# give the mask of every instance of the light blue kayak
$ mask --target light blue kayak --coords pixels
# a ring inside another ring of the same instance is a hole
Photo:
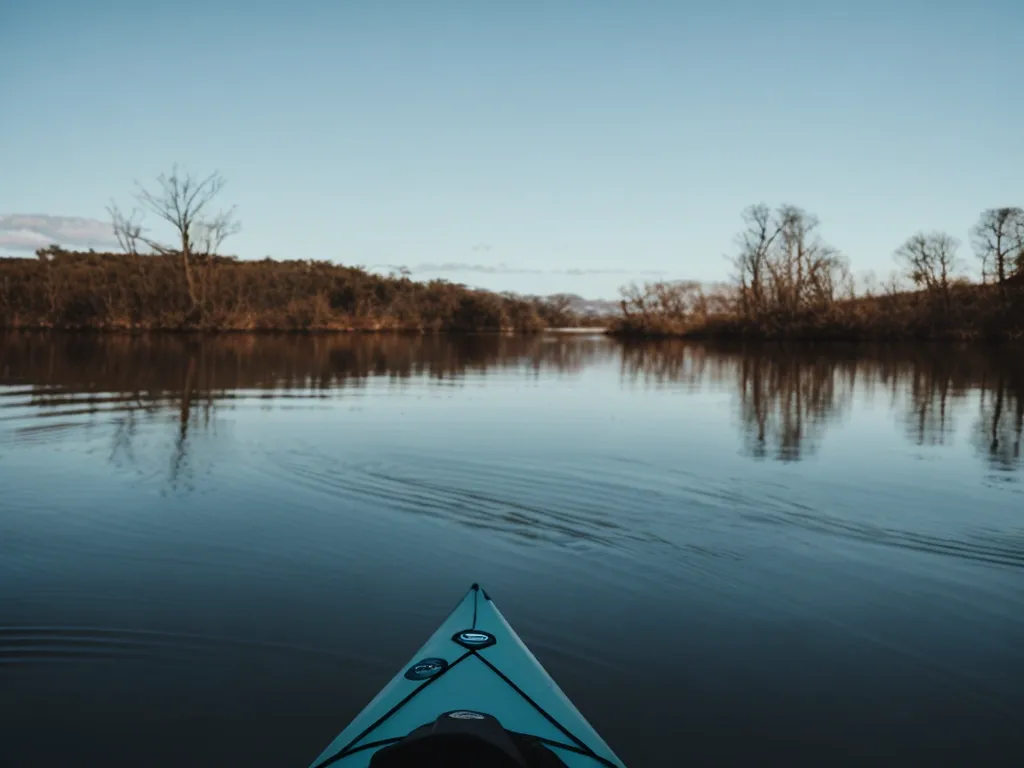
[[[441,766],[476,765],[503,768],[565,767],[570,768],[625,767],[616,755],[557,686],[500,613],[485,591],[474,584],[452,613],[410,661],[314,761],[312,768],[399,768],[433,764]]]

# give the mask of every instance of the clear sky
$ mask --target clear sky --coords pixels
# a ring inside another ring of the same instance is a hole
[[[844,2],[823,0],[701,3],[611,0],[404,0],[138,2],[133,0],[0,0],[0,249],[27,253],[48,239],[102,244],[107,227],[63,217],[102,220],[110,197],[130,205],[133,180],[149,181],[176,162],[200,174],[218,169],[227,179],[222,202],[237,205],[244,230],[224,248],[245,258],[320,258],[365,265],[406,264],[418,278],[438,276],[485,287],[539,293],[570,291],[593,297],[615,297],[619,284],[638,278],[724,279],[741,209],[752,202],[796,203],[821,216],[823,236],[849,256],[856,272],[891,270],[891,252],[916,229],[944,229],[963,239],[982,207],[1024,204],[1024,8],[1023,0]]]

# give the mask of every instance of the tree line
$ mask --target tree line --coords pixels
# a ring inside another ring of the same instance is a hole
[[[159,177],[153,189],[138,186],[134,195],[135,207],[128,213],[112,202],[108,209],[119,252],[71,251],[55,245],[36,251],[36,258],[0,258],[0,326],[13,328],[111,329],[505,331],[529,332],[581,323],[567,296],[531,297],[473,289],[443,280],[414,281],[403,268],[384,276],[362,268],[315,260],[277,260],[245,261],[219,253],[226,240],[241,230],[235,208],[214,209],[225,182],[218,172],[202,178],[175,169]],[[161,240],[143,226],[143,216],[148,213],[162,223],[171,236]]]
[[[0,259],[0,326],[14,328],[285,330],[536,331],[549,327],[608,324],[618,334],[842,338],[1024,338],[1024,209],[1015,206],[983,210],[968,236],[982,276],[979,283],[965,277],[960,240],[946,232],[915,232],[893,252],[898,271],[881,284],[872,276],[856,284],[847,258],[822,237],[819,218],[798,206],[756,204],[744,209],[732,262],[732,280],[716,286],[692,281],[664,281],[623,287],[618,318],[584,317],[574,311],[570,296],[531,297],[473,289],[443,280],[415,282],[404,268],[383,276],[358,267],[314,260],[244,261],[219,253],[226,240],[241,231],[236,209],[215,207],[226,182],[218,172],[200,178],[174,168],[149,188],[137,184],[129,213],[113,202],[107,207],[119,252],[70,251],[55,245],[38,250],[35,259]],[[161,223],[170,236],[161,240],[142,224],[147,213]]]
[[[742,211],[743,226],[736,239],[731,282],[711,287],[692,281],[661,282],[627,286],[622,290],[621,313],[612,330],[621,334],[682,335],[796,336],[848,338],[879,337],[1024,338],[1024,209],[1015,206],[983,210],[968,236],[980,269],[980,283],[967,278],[960,240],[946,232],[916,232],[894,250],[893,257],[896,269],[883,284],[870,274],[858,287],[845,256],[821,236],[819,218],[797,206],[757,204]]]
[[[193,276],[191,289],[178,254],[135,254],[69,251],[52,245],[37,252],[37,258],[0,258],[0,327],[81,330],[352,331],[494,331],[535,332],[548,327],[567,327],[583,322],[561,297],[530,297],[479,290],[443,280],[420,282],[396,272],[385,276],[361,268],[314,260],[242,260],[228,256],[204,257],[199,270],[192,261]]]

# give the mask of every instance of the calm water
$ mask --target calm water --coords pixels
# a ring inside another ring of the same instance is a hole
[[[535,338],[231,337],[213,341],[0,335],[0,766],[128,765],[305,766],[410,656],[473,581],[481,582],[564,689],[630,766],[788,762],[792,764],[1022,764],[1024,752],[1024,474],[1020,454],[1024,401],[1024,353],[950,349],[714,348],[676,343],[627,346],[590,334]]]

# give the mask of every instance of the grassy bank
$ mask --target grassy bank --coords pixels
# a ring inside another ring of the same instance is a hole
[[[544,328],[577,325],[580,319],[562,301],[493,293],[439,280],[420,283],[400,274],[380,275],[359,268],[312,260],[283,260],[241,261],[230,257],[210,256],[192,264],[192,290],[186,285],[179,253],[158,254],[78,252],[53,247],[39,251],[36,258],[0,258],[0,327],[12,329],[265,331],[490,331],[535,332]]]
[[[696,306],[666,307],[656,302],[623,302],[623,315],[610,324],[608,333],[626,337],[668,337],[829,340],[852,341],[883,340],[1024,340],[1024,287],[1015,281],[1004,286],[959,284],[942,294],[927,291],[901,292],[877,296],[848,297],[819,305],[792,309],[771,305],[757,311],[743,311],[741,302],[719,294],[717,308],[712,310],[698,298]]]

